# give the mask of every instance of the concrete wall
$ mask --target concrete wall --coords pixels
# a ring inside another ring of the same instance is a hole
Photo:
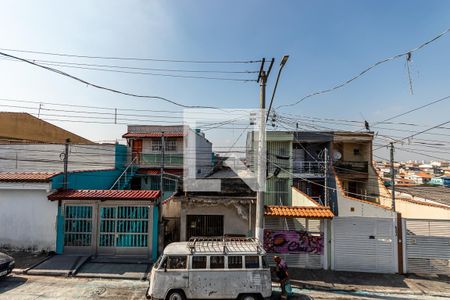
[[[338,205],[339,217],[370,217],[389,218],[394,216],[395,214],[394,212],[388,209],[373,203],[366,201],[344,196],[341,192],[337,194],[338,201]]]
[[[181,205],[180,226],[180,240],[182,241],[186,240],[186,225],[187,215],[224,215],[224,234],[241,234],[246,235],[253,230],[254,216],[255,209],[252,204],[252,217],[245,219],[239,215],[237,208],[233,205],[215,204],[187,203],[183,201]],[[244,204],[239,204],[248,216],[249,206]],[[250,229],[249,226],[250,222],[252,224]]]
[[[311,200],[311,198],[299,190],[294,187],[291,188],[292,192],[292,206],[301,206],[314,207],[318,206],[316,202],[315,204],[315,201]]]
[[[200,178],[204,177],[210,173],[212,169],[212,143],[210,142],[204,137],[199,134],[195,134],[196,156],[196,167],[197,177]],[[192,154],[187,155],[193,155]]]
[[[345,143],[340,147],[336,147],[336,149],[340,149],[342,152],[342,160],[345,161],[371,161],[370,148],[370,143]],[[359,149],[359,155],[355,155],[354,153],[354,149]]]
[[[0,186],[0,246],[6,246],[19,249],[48,250],[46,251],[55,250],[56,242],[56,226],[57,202],[52,202],[46,199],[50,188],[49,184],[1,184]]]
[[[121,174],[122,170],[114,169],[116,170],[83,171],[82,172],[68,173],[68,189],[110,189],[116,180]],[[59,174],[52,178],[52,185],[53,189],[62,188],[63,184],[63,174]]]
[[[63,172],[63,163],[60,156],[64,151],[65,144],[0,144],[0,157],[4,158],[1,163],[0,167],[0,171],[4,171],[19,172],[23,171],[50,172]],[[70,148],[68,171],[79,170],[93,170],[115,168],[116,164],[116,154],[115,156],[116,145],[112,144],[102,145],[98,144],[92,145],[84,145],[72,144]],[[126,157],[121,157],[121,159],[126,159]]]
[[[390,218],[395,216],[395,212],[394,212],[387,207],[384,207],[375,203],[372,203],[368,201],[362,200],[344,195],[344,192],[342,187],[338,180],[336,180],[337,186],[336,194],[337,200],[337,209],[339,217],[369,217]]]
[[[22,140],[34,142],[53,143],[64,143],[67,138],[70,138],[73,143],[88,144],[92,144],[94,143],[82,137],[65,130],[43,120],[37,118],[27,113],[0,112],[0,140],[4,140],[8,141],[13,140]]]
[[[425,199],[419,198],[415,198],[408,194],[396,193],[396,199],[395,203],[397,212],[401,213],[402,218],[421,219],[437,219],[450,220],[450,207],[446,207],[437,203]],[[391,206],[392,202],[390,198],[381,198],[380,203],[387,206]],[[414,202],[425,202],[422,204]]]

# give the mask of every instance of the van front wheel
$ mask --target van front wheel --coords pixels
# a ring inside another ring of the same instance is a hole
[[[166,298],[166,300],[186,300],[186,298],[183,291],[179,290],[173,290],[175,291],[171,291]]]
[[[243,295],[238,298],[241,300],[258,300],[259,298],[259,296],[258,295],[248,294],[247,295]]]

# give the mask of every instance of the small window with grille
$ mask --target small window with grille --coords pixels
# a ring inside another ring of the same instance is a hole
[[[153,141],[152,139],[151,147],[152,151],[161,151],[161,149],[162,141],[158,139],[154,139]]]

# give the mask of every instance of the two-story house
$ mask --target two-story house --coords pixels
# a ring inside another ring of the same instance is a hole
[[[164,184],[163,188],[165,196],[167,197],[177,190],[177,185],[181,180],[186,171],[192,172],[189,161],[195,158],[195,177],[200,178],[207,176],[212,170],[212,160],[213,158],[211,142],[206,139],[204,133],[199,130],[195,130],[183,125],[162,126],[158,125],[129,125],[127,133],[122,136],[127,139],[131,155],[131,163],[136,171],[125,188],[159,190],[161,179],[161,168],[164,168]],[[189,170],[184,167],[189,165]],[[189,139],[193,140],[189,144]]]

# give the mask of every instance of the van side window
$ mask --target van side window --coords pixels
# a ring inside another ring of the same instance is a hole
[[[186,269],[187,265],[187,256],[169,256],[167,259],[167,269]]]
[[[245,256],[245,265],[246,269],[252,269],[259,268],[259,256]]]
[[[228,269],[242,269],[242,256],[228,256]]]
[[[206,269],[207,263],[207,257],[205,256],[192,256],[192,269]]]
[[[210,269],[224,269],[224,256],[210,256]]]

